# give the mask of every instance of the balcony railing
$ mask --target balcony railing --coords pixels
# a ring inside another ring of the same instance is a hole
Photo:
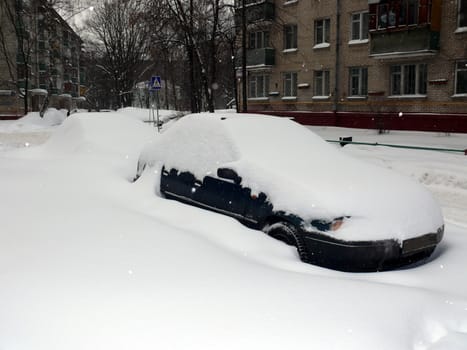
[[[247,23],[252,23],[262,21],[273,21],[275,17],[275,3],[271,0],[266,1],[257,1],[247,5],[245,11],[246,9],[246,19]],[[238,27],[242,21],[241,19],[242,7],[237,7],[235,15],[235,21]]]
[[[439,32],[431,30],[429,25],[424,25],[426,26],[415,27],[408,30],[398,30],[381,32],[377,31],[371,33],[370,48],[370,55],[375,56],[396,54],[399,55],[419,55],[434,53],[439,50]]]
[[[275,49],[273,48],[262,48],[258,49],[251,49],[247,50],[247,66],[259,66],[257,65],[271,66],[275,64]]]

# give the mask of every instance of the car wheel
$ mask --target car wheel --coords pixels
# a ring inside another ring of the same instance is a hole
[[[302,261],[307,262],[308,260],[308,256],[305,245],[303,237],[299,234],[297,228],[289,222],[282,221],[284,222],[279,222],[269,225],[268,223],[263,229],[263,231],[270,236],[283,242],[289,245],[296,247],[300,258]]]

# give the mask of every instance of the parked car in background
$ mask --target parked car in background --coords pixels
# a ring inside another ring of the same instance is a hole
[[[376,271],[390,269],[420,261],[429,257],[443,237],[444,227],[440,208],[429,192],[416,182],[392,171],[362,162],[347,155],[306,128],[286,118],[244,114],[227,113],[223,114],[197,114],[184,117],[162,133],[142,152],[137,167],[136,180],[148,168],[157,166],[159,175],[155,187],[157,192],[164,197],[233,217],[249,227],[263,231],[269,235],[297,248],[300,259],[305,262],[342,271]]]

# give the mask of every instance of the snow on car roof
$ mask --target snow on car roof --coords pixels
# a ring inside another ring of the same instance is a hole
[[[352,216],[352,221],[341,227],[340,234],[348,240],[395,238],[399,240],[435,231],[443,222],[441,213],[431,194],[415,182],[396,173],[350,157],[306,128],[286,118],[261,115],[226,113],[187,115],[165,132],[150,153],[150,158],[163,161],[165,166],[190,171],[200,180],[207,175],[215,176],[218,167],[230,167],[236,170],[242,178],[242,185],[251,188],[253,192],[266,192],[275,209],[296,214],[307,220],[314,218],[331,219],[343,216]]]

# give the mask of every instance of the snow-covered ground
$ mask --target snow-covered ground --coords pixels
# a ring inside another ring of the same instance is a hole
[[[446,224],[445,238],[428,263],[413,268],[381,273],[355,274],[333,271],[299,262],[294,249],[253,230],[249,230],[230,218],[154,196],[154,175],[149,174],[132,184],[138,156],[145,143],[158,135],[152,125],[140,122],[144,111],[127,110],[122,112],[73,114],[61,125],[31,115],[18,121],[0,121],[0,349],[255,349],[341,349],[456,350],[467,349],[467,168],[467,156],[442,152],[397,149],[382,147],[346,145],[341,151],[415,178],[432,191],[442,205]],[[393,132],[379,136],[373,131],[310,127],[327,140],[352,135],[355,141],[365,141],[467,149],[467,135]]]

